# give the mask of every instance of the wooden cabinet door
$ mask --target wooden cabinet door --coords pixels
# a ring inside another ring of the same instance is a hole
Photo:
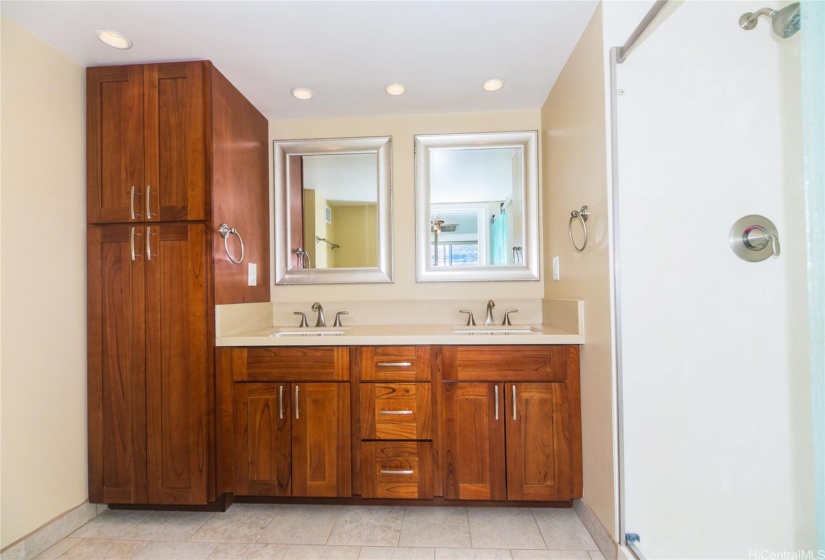
[[[505,481],[505,429],[503,384],[461,382],[444,384],[443,419],[445,430],[445,455],[444,459],[446,478],[445,496],[449,499],[506,500]]]
[[[292,429],[293,443],[292,447],[293,495],[316,497],[349,497],[351,493],[350,389],[347,383],[296,383],[292,385],[293,394]]]
[[[291,385],[287,383],[236,383],[235,388],[235,452],[236,478],[235,493],[240,495],[275,496],[290,496],[292,492],[291,479],[292,463],[291,414]]]
[[[509,500],[569,500],[573,498],[573,485],[571,459],[573,453],[571,415],[566,383],[510,383],[506,384],[507,496]]]
[[[87,233],[88,273],[88,389],[89,485],[90,501],[101,503],[139,503],[147,500],[146,461],[146,413],[144,364],[144,265],[139,234],[141,229],[124,225],[90,226]]]
[[[206,216],[207,169],[206,162],[207,140],[206,128],[205,62],[182,62],[148,65],[144,67],[145,92],[145,176],[144,209],[150,212],[145,219],[153,221],[189,221],[204,220]]]
[[[208,420],[208,385],[213,365],[207,353],[207,282],[208,268],[205,226],[181,224],[146,225],[143,263],[146,274],[146,359],[148,466],[149,503],[166,504],[206,504]]]
[[[144,100],[143,66],[124,66],[88,68],[87,73],[87,218],[89,223],[116,223],[142,220],[144,177]]]

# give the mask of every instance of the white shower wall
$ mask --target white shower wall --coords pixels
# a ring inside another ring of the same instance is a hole
[[[752,558],[754,553],[814,549],[814,511],[807,339],[804,208],[801,172],[799,36],[782,42],[771,35],[768,21],[761,21],[755,30],[743,31],[736,25],[740,14],[772,4],[760,2],[686,2],[672,5],[668,15],[618,69],[619,181],[619,255],[624,423],[623,430],[624,530],[641,535],[640,548],[647,558]],[[737,259],[728,245],[728,233],[735,220],[747,214],[763,214],[778,226],[783,255],[757,264]],[[630,17],[629,2],[604,3],[605,45],[621,45],[652,3],[634,3],[639,17]]]

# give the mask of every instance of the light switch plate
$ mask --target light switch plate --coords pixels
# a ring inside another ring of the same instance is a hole
[[[560,280],[560,269],[559,258],[560,257],[556,256],[553,259],[552,263],[553,273],[553,280],[557,281]]]
[[[248,268],[248,286],[257,286],[257,265],[254,263],[249,263]]]

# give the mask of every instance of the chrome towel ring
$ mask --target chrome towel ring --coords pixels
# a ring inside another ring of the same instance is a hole
[[[579,211],[572,210],[568,224],[568,235],[571,246],[577,252],[582,252],[586,247],[588,240],[588,235],[586,223],[589,216],[588,206],[583,205]],[[577,218],[580,222],[583,230],[584,238],[583,244],[579,248],[575,243],[573,235],[573,223]]]
[[[234,227],[230,227],[226,224],[222,224],[219,229],[220,234],[224,240],[225,251],[230,261],[236,264],[240,264],[244,258],[244,244],[241,236]],[[228,245],[229,236],[233,234],[238,238],[240,245],[240,258],[236,260],[230,252]]]

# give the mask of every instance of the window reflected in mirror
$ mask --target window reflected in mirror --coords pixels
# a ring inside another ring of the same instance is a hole
[[[538,199],[537,132],[502,132],[416,136],[417,281],[475,280],[538,280]]]

